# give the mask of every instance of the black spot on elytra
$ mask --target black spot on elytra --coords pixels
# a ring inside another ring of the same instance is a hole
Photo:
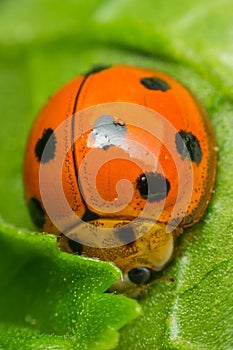
[[[38,160],[42,163],[46,163],[55,157],[56,145],[56,138],[53,129],[49,128],[44,130],[42,137],[37,141],[35,148],[35,154]]]
[[[151,172],[149,173],[145,173],[141,174],[139,178],[137,180],[137,188],[139,191],[142,198],[146,199],[150,202],[157,202],[167,197],[168,193],[170,189],[170,183],[163,175],[158,173]]]
[[[116,229],[116,235],[124,245],[126,245],[134,241],[135,241],[136,237],[132,227],[129,225],[124,225],[126,226],[122,226]]]
[[[99,64],[101,65],[94,65],[89,72],[85,74],[87,76],[93,74],[98,73],[102,71],[111,67],[110,65],[103,65]]]
[[[35,198],[31,198],[28,203],[29,213],[32,220],[36,227],[42,229],[45,223],[45,213],[43,208],[42,207],[40,202]]]
[[[80,245],[80,243],[70,239],[68,242],[69,246],[73,252],[79,254],[77,255],[81,255],[83,251],[83,247],[81,243]]]
[[[145,77],[140,80],[141,84],[146,88],[150,90],[158,90],[163,92],[167,92],[166,91],[171,88],[170,87],[165,81],[159,78],[155,77]]]
[[[199,141],[198,140],[195,135],[194,135],[190,132],[186,132],[182,130],[180,132],[176,133],[175,139],[176,145],[177,150],[183,158],[185,157],[189,157],[192,161],[196,163],[200,163],[202,158],[202,152]]]
[[[99,219],[99,215],[87,209],[85,213],[82,218],[83,222],[84,220],[85,222]]]

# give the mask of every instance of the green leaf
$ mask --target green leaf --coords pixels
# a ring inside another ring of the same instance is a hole
[[[54,236],[23,232],[0,221],[0,253],[2,262],[0,269],[0,343],[1,347],[9,349],[40,349],[42,344],[46,348],[55,347],[59,349],[78,349],[108,349],[114,346],[118,339],[117,330],[130,320],[138,315],[140,309],[135,301],[104,292],[120,274],[118,269],[109,264],[64,253],[59,250]]]
[[[0,221],[0,272],[1,276],[0,293],[0,347],[4,349],[37,349],[41,348],[74,349],[110,349],[117,345],[117,330],[139,314],[137,303],[121,296],[103,293],[119,275],[119,271],[110,264],[69,255],[59,251],[54,237],[34,234],[23,199],[23,187],[21,176],[24,149],[28,132],[37,112],[55,90],[73,76],[88,71],[91,66],[97,63],[111,64],[118,62],[155,68],[168,72],[181,81],[195,93],[207,109],[216,133],[219,150],[217,179],[214,194],[206,214],[202,220],[181,236],[177,257],[160,277],[173,277],[174,283],[163,281],[155,282],[139,302],[143,311],[141,315],[121,330],[118,349],[233,349],[233,278],[232,273],[233,239],[232,205],[233,193],[232,181],[233,173],[233,120],[232,116],[233,106],[233,63],[232,23],[233,3],[229,0],[206,2],[199,0],[166,2],[161,0],[116,0],[106,1],[92,0],[88,2],[69,0],[65,3],[59,3],[54,0],[5,0],[0,3],[0,97],[1,138],[0,159],[0,212],[5,221]]]

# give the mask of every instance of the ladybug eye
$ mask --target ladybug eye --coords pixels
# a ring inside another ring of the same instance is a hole
[[[140,176],[137,180],[137,189],[139,190],[140,194],[144,199],[148,199],[149,202],[156,202],[166,198],[170,189],[170,183],[163,175],[158,173],[150,172],[151,173],[147,173],[140,175]]]
[[[135,268],[128,272],[128,277],[130,280],[132,282],[136,284],[147,284],[150,280],[151,276],[151,272],[150,269],[142,266],[138,266],[140,267]]]

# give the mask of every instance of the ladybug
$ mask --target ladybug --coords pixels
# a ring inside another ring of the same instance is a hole
[[[206,112],[193,94],[181,84],[169,75],[158,71],[124,65],[117,65],[109,67],[99,67],[82,76],[78,76],[63,87],[48,101],[35,121],[28,140],[25,156],[24,171],[25,199],[33,222],[40,231],[57,234],[59,247],[68,252],[112,262],[122,270],[122,278],[114,283],[111,290],[124,293],[131,297],[137,297],[149,286],[156,276],[173,258],[177,248],[177,238],[185,228],[193,225],[202,217],[210,200],[215,180],[216,164],[216,143],[214,133]]]

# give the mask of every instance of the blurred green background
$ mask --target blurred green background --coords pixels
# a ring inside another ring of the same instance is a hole
[[[0,281],[0,349],[11,349],[126,349],[233,349],[233,278],[232,274],[233,232],[233,188],[232,184],[233,168],[232,156],[233,152],[233,26],[232,22],[233,2],[216,0],[211,2],[195,1],[114,0],[105,1],[97,0],[59,2],[52,0],[1,0],[0,5],[0,165]],[[103,293],[119,275],[119,271],[110,264],[85,259],[62,253],[57,249],[55,237],[35,233],[24,204],[21,171],[25,144],[30,127],[37,113],[53,92],[69,79],[88,70],[95,64],[108,64],[124,63],[158,69],[169,73],[189,87],[203,103],[209,114],[216,133],[219,150],[218,172],[215,191],[207,213],[201,221],[182,236],[178,256],[162,275],[175,278],[175,283],[157,282],[139,302],[122,297]]]

